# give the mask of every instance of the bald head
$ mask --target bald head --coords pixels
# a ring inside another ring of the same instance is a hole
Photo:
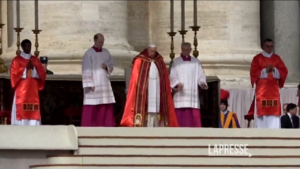
[[[150,57],[154,57],[156,53],[156,51],[157,49],[155,44],[150,44],[148,47],[148,54]]]
[[[99,33],[98,33],[94,35],[94,46],[98,48],[102,48],[104,44],[104,39],[105,41],[103,34]]]

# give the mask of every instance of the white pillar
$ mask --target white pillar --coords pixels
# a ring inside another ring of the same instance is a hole
[[[112,1],[39,1],[40,21],[40,28],[43,30],[39,36],[40,52],[40,56],[49,56],[50,67],[54,72],[56,74],[62,74],[71,73],[76,74],[81,73],[81,62],[84,52],[93,45],[93,36],[97,33],[102,33],[105,37],[105,48],[109,49],[118,66],[125,67],[130,63],[134,55],[139,54],[133,51],[127,40],[127,1],[120,1],[114,0]],[[21,39],[29,38],[33,43],[33,52],[35,39],[32,30],[34,27],[34,1],[21,1],[21,27],[24,27],[24,31],[21,34]],[[15,42],[10,50],[10,53],[4,54],[4,57],[11,58],[15,49]]]
[[[280,55],[282,59],[285,63],[289,70],[288,81],[286,82],[292,82],[297,83],[299,82],[300,60],[300,36],[299,38],[300,32],[300,16],[299,1],[274,1],[274,28],[275,52]]]
[[[198,42],[199,58],[204,68],[207,75],[218,75],[223,81],[221,82],[231,81],[235,84],[242,84],[249,85],[249,69],[252,58],[261,51],[260,46],[260,5],[259,1],[198,1],[198,22],[201,27],[200,31],[198,33]],[[169,9],[169,1],[151,1],[151,11],[152,34],[153,42],[158,45],[158,51],[162,53],[162,55],[166,57],[166,61],[168,61],[170,50],[170,39],[167,33],[169,30]],[[193,1],[186,1],[186,26],[193,26]],[[175,26],[175,30],[180,30],[180,1],[175,1]],[[178,32],[175,39],[175,52],[177,56],[180,54],[180,48],[181,38]],[[189,32],[184,40],[193,44],[193,33],[191,29],[187,28]]]

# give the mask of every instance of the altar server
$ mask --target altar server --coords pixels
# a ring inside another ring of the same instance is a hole
[[[40,103],[39,96],[39,90],[43,90],[45,82],[46,74],[45,70],[37,57],[31,55],[31,49],[32,43],[27,39],[21,42],[22,51],[20,55],[16,56],[12,61],[10,69],[11,82],[12,88],[15,92],[13,100],[12,110],[11,117],[11,125],[28,125],[35,126],[41,124]]]
[[[220,117],[220,125],[219,123],[220,128],[240,128],[240,126],[236,113],[228,111],[228,99],[230,95],[231,94],[227,91],[223,89],[221,89],[220,96],[221,101],[220,104],[220,108],[221,112]]]
[[[170,86],[174,92],[173,101],[174,99],[175,110],[177,117],[178,123],[180,127],[201,127],[201,121],[200,104],[198,86],[200,86],[203,90],[208,88],[206,81],[206,76],[201,66],[200,61],[196,58],[190,56],[192,49],[190,43],[184,42],[186,43],[182,43],[181,48],[182,51],[181,56],[174,59],[170,74],[170,79],[171,83]]]
[[[165,63],[162,56],[156,51],[156,45],[149,45],[148,49],[146,49],[134,58],[131,76],[127,98],[123,116],[121,123],[121,126],[132,127],[178,127],[177,121],[174,109],[174,104],[172,98],[168,73]]]
[[[259,54],[254,57],[251,64],[250,75],[252,87],[255,85],[255,96],[249,111],[247,115],[252,115],[254,118],[254,123],[255,127],[260,128],[273,128],[277,129],[280,128],[281,105],[280,100],[280,94],[279,89],[283,87],[287,76],[288,75],[288,71],[284,63],[281,59],[279,55],[273,53],[273,41],[270,39],[266,39],[263,44],[263,52]]]
[[[109,78],[114,68],[113,64],[113,60],[108,50],[102,47],[104,43],[104,36],[99,33],[94,36],[94,46],[87,50],[84,55],[82,65],[82,81],[84,92],[84,99],[81,126],[88,127],[97,126],[101,126],[110,127],[115,126],[115,122],[113,110],[113,105],[115,102],[114,94],[112,89],[110,80]]]

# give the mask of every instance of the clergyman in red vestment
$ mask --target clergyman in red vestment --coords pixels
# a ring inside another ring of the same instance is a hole
[[[129,87],[128,90],[126,103],[123,116],[121,123],[121,126],[130,127],[178,127],[178,125],[171,93],[170,83],[166,66],[162,56],[156,51],[156,45],[149,45],[148,49],[146,49],[134,58]]]
[[[12,61],[10,69],[11,83],[13,89],[15,93],[13,101],[11,117],[11,125],[29,125],[33,126],[41,124],[40,105],[39,94],[39,90],[42,90],[44,87],[46,76],[46,72],[42,65],[37,57],[30,54],[32,45],[30,41],[26,39],[21,42],[22,51],[20,55],[16,56]]]
[[[263,52],[259,54],[254,57],[251,64],[250,75],[252,87],[255,85],[255,95],[252,104],[248,113],[248,115],[253,116],[254,122],[255,127],[260,128],[274,128],[279,129],[280,127],[281,106],[280,101],[280,93],[279,89],[283,87],[288,73],[288,71],[284,63],[278,55],[273,53],[273,41],[270,39],[266,39],[263,44]]]

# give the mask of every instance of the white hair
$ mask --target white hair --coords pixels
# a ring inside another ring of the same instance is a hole
[[[181,45],[181,47],[186,46],[191,46],[191,43],[187,42],[183,42]]]
[[[151,48],[156,48],[156,45],[154,44],[149,44],[148,47]]]

